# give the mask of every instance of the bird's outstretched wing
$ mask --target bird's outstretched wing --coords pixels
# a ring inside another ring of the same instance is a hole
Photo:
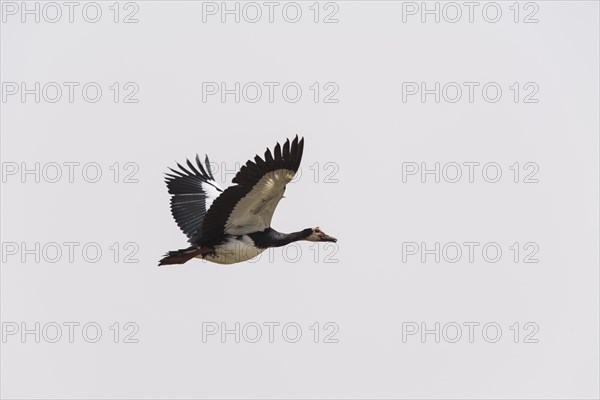
[[[178,163],[179,170],[170,169],[173,173],[167,173],[165,179],[168,188],[168,192],[172,195],[171,200],[171,212],[177,224],[186,236],[190,238],[198,232],[201,226],[206,213],[215,199],[223,192],[213,177],[208,156],[205,160],[206,170],[203,166],[197,154],[195,161],[196,165],[186,159],[189,170]]]
[[[226,235],[240,235],[262,231],[270,226],[274,211],[283,196],[286,184],[290,182],[299,168],[303,151],[304,141],[296,136],[290,145],[289,138],[282,147],[278,142],[273,153],[268,148],[263,159],[258,155],[243,166],[232,181],[233,185],[229,187],[213,202],[202,223],[200,231],[190,239],[190,242],[205,246],[212,246],[221,242]]]

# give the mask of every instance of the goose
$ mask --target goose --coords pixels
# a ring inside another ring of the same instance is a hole
[[[290,243],[303,240],[317,242],[337,242],[336,238],[327,235],[318,227],[304,229],[293,233],[281,233],[271,228],[271,221],[276,207],[283,197],[287,184],[292,180],[299,168],[303,152],[304,138],[299,139],[297,134],[292,143],[288,138],[282,147],[278,142],[272,152],[267,148],[263,158],[257,155],[240,168],[227,189],[223,190],[214,179],[209,160],[207,155],[203,166],[197,154],[194,164],[186,159],[187,169],[177,162],[178,169],[169,168],[170,172],[166,174],[165,181],[170,195],[171,213],[182,232],[188,237],[189,247],[169,252],[160,260],[159,265],[183,264],[193,258],[198,258],[221,264],[231,264],[250,260],[269,248],[284,246]]]

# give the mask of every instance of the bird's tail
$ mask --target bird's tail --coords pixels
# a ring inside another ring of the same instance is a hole
[[[193,246],[186,249],[182,249],[174,251],[169,251],[160,261],[158,265],[160,266],[163,265],[182,264],[197,256],[198,255],[203,254],[204,249]]]

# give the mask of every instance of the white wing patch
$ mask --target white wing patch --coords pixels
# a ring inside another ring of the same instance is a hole
[[[213,202],[222,192],[222,190],[218,184],[214,180],[210,180],[211,184],[204,182],[201,184],[206,196],[205,201],[205,209],[207,212],[210,208]]]
[[[291,181],[296,173],[292,170],[286,169],[279,169],[265,174],[247,195],[238,202],[229,217],[224,230],[226,234],[233,235],[242,235],[254,232],[259,232],[264,230],[270,226],[274,211],[282,197],[285,191],[285,185]]]

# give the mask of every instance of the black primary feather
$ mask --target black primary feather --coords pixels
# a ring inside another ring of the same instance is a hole
[[[206,206],[207,194],[202,185],[210,185],[220,192],[223,192],[215,183],[207,156],[206,158],[206,171],[204,168],[197,154],[196,159],[196,167],[188,159],[186,162],[189,170],[177,163],[180,170],[169,168],[172,172],[167,174],[165,179],[171,199],[171,212],[177,224],[185,235],[189,238],[193,236],[199,231],[207,211]]]

